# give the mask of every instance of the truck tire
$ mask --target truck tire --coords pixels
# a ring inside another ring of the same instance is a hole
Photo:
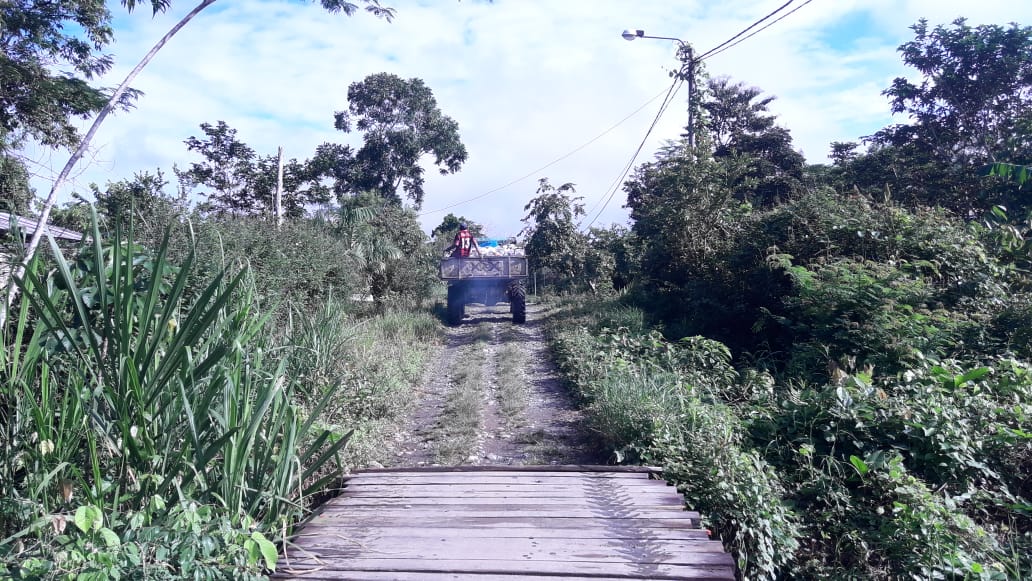
[[[453,326],[461,324],[464,315],[465,305],[463,289],[457,285],[448,286],[447,320],[448,324]]]
[[[526,322],[526,289],[520,284],[513,284],[509,290],[510,307],[513,317],[513,324],[522,324]]]

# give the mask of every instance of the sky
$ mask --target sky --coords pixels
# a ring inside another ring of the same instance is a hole
[[[470,157],[458,173],[440,176],[427,158],[426,196],[419,220],[428,233],[449,211],[483,225],[491,237],[516,236],[541,177],[556,185],[572,182],[588,214],[581,227],[628,223],[619,177],[644,140],[635,165],[649,161],[666,140],[677,139],[687,123],[687,89],[682,89],[646,139],[677,66],[675,41],[647,39],[623,40],[623,29],[642,29],[646,35],[681,38],[700,54],[719,45],[788,1],[782,0],[381,0],[397,12],[391,23],[361,11],[350,17],[326,12],[316,3],[293,0],[219,0],[181,30],[132,84],[144,93],[134,110],[106,119],[62,200],[79,191],[160,168],[174,183],[173,164],[184,167],[200,159],[185,148],[184,139],[203,135],[198,125],[222,120],[238,131],[238,138],[264,156],[283,146],[285,158],[307,159],[324,142],[361,145],[361,135],[334,130],[334,112],[347,109],[347,86],[379,71],[423,80],[433,92],[441,110],[456,121]],[[710,77],[726,76],[778,98],[769,106],[809,163],[826,163],[830,142],[857,140],[903,118],[892,117],[883,91],[896,76],[911,76],[895,49],[914,37],[909,27],[923,17],[934,27],[964,16],[970,24],[1032,24],[1032,2],[988,0],[792,0],[769,28],[702,62]],[[193,6],[174,1],[172,11],[152,16],[145,6],[129,15],[117,1],[109,3],[115,18],[114,68],[97,83],[115,87],[155,42]],[[36,164],[33,184],[41,195],[50,190],[45,178],[58,172],[68,155],[39,149],[28,153]]]

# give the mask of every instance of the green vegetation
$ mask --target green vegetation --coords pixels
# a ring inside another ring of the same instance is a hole
[[[743,578],[943,578],[1022,579],[1032,574],[1032,437],[1032,389],[1029,227],[1027,188],[1029,63],[1022,55],[1032,47],[1032,28],[967,25],[960,21],[932,29],[924,21],[914,27],[916,39],[899,50],[922,78],[896,80],[887,92],[895,110],[911,114],[913,124],[892,126],[870,138],[866,153],[855,144],[833,145],[834,167],[799,167],[787,130],[775,126],[760,91],[722,81],[713,82],[702,108],[709,113],[701,143],[672,142],[626,184],[632,231],[582,237],[597,250],[611,254],[613,288],[625,289],[612,299],[566,299],[549,325],[564,375],[584,401],[592,428],[618,461],[660,464],[735,556]],[[627,261],[627,247],[638,248],[638,261]]]
[[[478,443],[477,439],[483,422],[483,415],[487,385],[483,370],[486,359],[486,345],[490,338],[488,324],[481,323],[475,330],[472,343],[462,349],[449,372],[452,379],[452,385],[445,399],[444,406],[435,429],[435,458],[438,463],[445,465],[460,465],[468,462],[471,455],[476,453]]]
[[[526,208],[524,243],[539,284],[557,298],[548,325],[560,369],[586,410],[589,426],[614,461],[659,464],[736,559],[742,579],[1022,579],[1032,576],[1032,209],[1028,193],[1032,155],[1032,27],[965,24],[931,26],[921,20],[899,52],[916,74],[895,80],[885,92],[893,111],[909,119],[857,142],[831,144],[832,165],[806,165],[760,89],[726,79],[701,79],[692,138],[668,143],[624,184],[631,227],[591,228],[573,185],[541,181]],[[66,579],[260,577],[276,568],[278,544],[350,467],[386,461],[394,431],[413,405],[412,393],[444,332],[425,306],[442,293],[433,265],[461,222],[481,226],[450,213],[428,238],[418,223],[426,167],[456,173],[468,156],[454,120],[443,113],[424,81],[379,73],[352,84],[335,129],[361,132],[361,149],[326,142],[304,160],[285,160],[282,213],[274,197],[277,159],[248,146],[226,122],[206,123],[184,145],[194,159],[176,168],[175,195],[161,170],[89,189],[95,204],[78,200],[54,211],[54,222],[89,234],[78,249],[51,246],[30,261],[0,329],[0,577]],[[111,16],[101,1],[16,2],[0,5],[0,41],[11,50],[0,57],[0,195],[6,209],[31,214],[36,202],[19,152],[27,142],[69,150],[84,145],[75,124],[101,112],[109,94],[86,81],[110,68]],[[454,381],[438,426],[438,462],[463,464],[476,449],[486,392],[485,366],[496,367],[498,408],[517,425],[526,401],[521,349],[501,345],[487,361],[492,328],[482,323],[451,372]],[[521,435],[532,456],[547,461],[560,447],[544,431]],[[322,7],[352,13],[357,4],[326,0]],[[382,17],[393,13],[369,0],[360,4]]]

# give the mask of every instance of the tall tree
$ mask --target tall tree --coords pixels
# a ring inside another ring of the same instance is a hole
[[[210,209],[240,214],[254,213],[265,205],[253,197],[250,191],[250,185],[254,175],[256,154],[252,148],[237,138],[237,131],[221,120],[214,126],[204,122],[200,126],[206,137],[202,139],[191,135],[185,142],[189,150],[198,153],[204,158],[202,162],[192,163],[186,171],[176,173],[185,187],[201,185],[211,188],[211,192],[204,192]]]
[[[12,0],[0,3],[0,92],[0,135],[26,136],[46,146],[73,147],[78,143],[79,134],[74,121],[91,117],[102,109],[111,95],[111,91],[91,86],[88,81],[108,71],[113,63],[112,57],[101,52],[114,39],[110,23],[111,15],[104,0],[59,0],[43,2],[32,0]],[[129,91],[121,103],[126,104],[138,94]]]
[[[208,199],[202,209],[239,215],[273,215],[274,197],[277,185],[278,157],[272,155],[260,156],[249,146],[237,138],[237,132],[222,120],[215,125],[204,123],[199,126],[207,137],[203,139],[192,136],[185,141],[188,149],[201,155],[204,161],[192,163],[186,170],[176,172],[183,187],[205,186],[211,190],[203,193]],[[283,173],[283,195],[282,202],[285,215],[289,217],[304,216],[306,205],[329,202],[328,191],[319,183],[309,163],[291,159],[284,162]]]
[[[390,73],[378,73],[350,86],[348,92],[349,109],[335,113],[335,128],[348,133],[354,129],[363,132],[363,146],[351,157],[344,157],[347,151],[335,150],[338,166],[346,163],[346,172],[336,171],[337,175],[344,173],[346,180],[341,189],[348,193],[374,191],[400,205],[402,200],[399,190],[403,190],[418,210],[424,199],[424,171],[419,160],[431,154],[442,175],[457,172],[467,158],[467,152],[459,137],[458,124],[440,110],[431,90],[418,77],[407,80]]]
[[[891,170],[906,179],[896,188],[909,197],[923,203],[943,205],[964,214],[985,209],[992,204],[1028,206],[1029,202],[1016,193],[1016,186],[1003,180],[986,182],[980,176],[982,166],[999,161],[1023,164],[1032,162],[1032,33],[1032,27],[991,25],[969,26],[964,19],[957,19],[949,25],[930,28],[925,19],[912,26],[916,38],[898,47],[904,62],[920,73],[920,79],[896,78],[884,94],[889,97],[893,112],[907,116],[908,123],[892,125],[875,134],[870,140],[876,146],[893,149],[893,155],[901,162]]]
[[[802,190],[802,180],[805,158],[794,148],[789,130],[776,125],[776,116],[769,113],[769,106],[776,98],[772,96],[763,96],[760,89],[740,83],[733,83],[726,77],[710,79],[708,86],[708,99],[701,105],[708,115],[707,123],[714,146],[713,156],[718,159],[738,159],[745,165],[732,186],[741,198],[761,206],[770,206],[790,199]]]
[[[581,281],[588,241],[578,230],[574,220],[585,214],[584,205],[580,203],[581,197],[572,197],[576,190],[573,183],[565,183],[557,187],[551,185],[547,178],[541,178],[534,198],[525,206],[526,216],[521,220],[527,224],[521,234],[526,237],[525,249],[531,268],[544,272],[552,277],[559,291],[572,290]]]

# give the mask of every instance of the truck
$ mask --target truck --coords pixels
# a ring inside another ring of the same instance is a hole
[[[526,320],[526,286],[528,275],[528,266],[526,256],[504,256],[452,257],[441,259],[439,278],[447,283],[447,321],[451,326],[460,324],[465,314],[466,304],[475,303],[491,306],[506,302],[510,305],[513,323],[522,325]]]

